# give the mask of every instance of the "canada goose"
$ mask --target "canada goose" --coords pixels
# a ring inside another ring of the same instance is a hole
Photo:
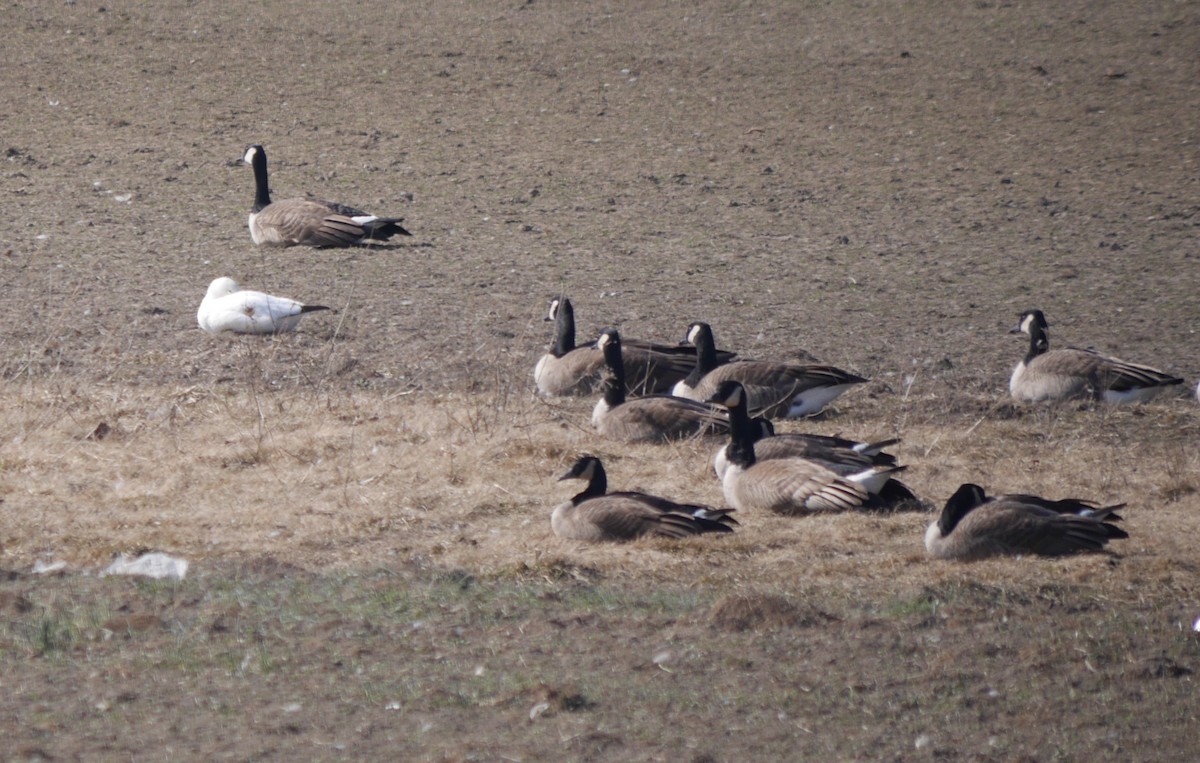
[[[332,309],[321,305],[307,305],[291,299],[269,295],[261,292],[242,290],[232,278],[222,277],[212,281],[197,313],[198,324],[205,331],[214,334],[224,332],[251,334],[267,334],[293,331],[303,314],[311,312]]]
[[[607,493],[606,475],[599,458],[584,455],[558,480],[581,479],[588,483],[587,488],[568,501],[556,506],[551,515],[551,524],[554,534],[561,538],[593,542],[632,540],[648,534],[675,538],[714,532],[732,532],[737,522],[730,515],[732,510],[676,503],[667,499],[639,492],[623,492]]]
[[[714,341],[711,328],[707,323],[697,322],[689,326],[685,340],[697,348],[697,365],[689,376],[674,386],[673,394],[695,400],[706,400],[714,394],[723,381],[737,380],[743,385],[749,409],[769,418],[801,417],[814,414],[851,387],[869,381],[863,377],[826,365],[785,363],[768,361],[738,360],[719,366],[714,363]]]
[[[1030,348],[1024,359],[1015,367],[1010,380],[1010,392],[1015,399],[1025,402],[1037,402],[1078,397],[1090,397],[1112,403],[1144,402],[1158,394],[1164,387],[1184,383],[1182,379],[1147,366],[1128,362],[1087,349],[1071,348],[1049,351],[1048,325],[1041,310],[1028,310],[1020,314],[1020,323],[1008,333],[1027,333],[1030,338]]]
[[[978,485],[967,483],[960,486],[947,502],[939,518],[928,527],[925,538],[926,549],[932,558],[971,561],[998,555],[1033,554],[1047,556],[1057,556],[1090,551],[1101,551],[1110,540],[1128,537],[1127,533],[1111,523],[1120,519],[1114,512],[1125,504],[1101,508],[1090,502],[1073,499],[1054,501],[1030,495],[1002,495],[989,498]]]
[[[799,457],[819,461],[834,462],[863,469],[873,466],[893,466],[897,464],[897,458],[883,450],[898,443],[898,438],[874,442],[860,442],[838,437],[804,433],[792,433],[776,434],[774,427],[769,420],[759,417],[752,420],[755,427],[750,430],[754,445],[756,461],[764,461],[778,458]],[[722,445],[714,455],[713,466],[718,479],[722,479],[728,464],[726,445]]]
[[[624,364],[620,337],[617,330],[611,328],[603,331],[597,341],[608,371],[602,383],[602,396],[593,410],[593,423],[599,433],[605,437],[630,442],[680,439],[705,434],[722,434],[729,431],[728,417],[711,405],[668,395],[651,395],[627,400]]]
[[[379,217],[348,206],[311,197],[293,198],[272,202],[269,191],[266,153],[261,145],[250,145],[239,162],[253,167],[256,184],[256,193],[248,224],[255,245],[279,246],[348,247],[374,241],[386,241],[396,234],[407,236],[411,234],[399,224],[403,219]]]
[[[894,475],[907,467],[892,465],[873,465],[844,475],[818,462],[798,457],[790,457],[759,461],[755,455],[754,436],[758,428],[751,420],[746,409],[746,393],[741,383],[731,380],[722,383],[710,400],[729,409],[731,436],[726,455],[728,462],[722,481],[726,501],[738,510],[766,510],[781,514],[794,515],[890,506],[881,492]]]
[[[604,368],[603,354],[594,342],[576,346],[576,328],[573,307],[568,297],[552,299],[546,320],[555,322],[554,340],[548,352],[540,358],[535,367],[534,376],[539,393],[548,396],[585,395],[593,393],[599,385]],[[691,373],[696,364],[696,351],[693,347],[664,345],[627,338],[622,345],[629,393],[666,392],[678,381]],[[718,350],[718,362],[727,362],[737,354]]]

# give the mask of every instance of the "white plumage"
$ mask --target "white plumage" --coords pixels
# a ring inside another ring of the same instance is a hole
[[[197,313],[198,324],[205,331],[214,334],[224,332],[247,334],[271,334],[294,330],[303,313],[331,309],[321,305],[306,305],[293,299],[269,295],[258,291],[242,290],[235,280],[222,276],[212,281]]]

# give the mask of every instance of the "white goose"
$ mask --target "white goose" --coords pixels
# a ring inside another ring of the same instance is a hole
[[[332,309],[321,305],[309,305],[287,298],[269,295],[261,292],[244,290],[231,278],[221,277],[212,281],[198,310],[197,319],[199,326],[208,333],[273,334],[294,330],[303,315],[307,313]]]

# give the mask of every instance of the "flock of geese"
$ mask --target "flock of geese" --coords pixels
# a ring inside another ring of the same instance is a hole
[[[733,531],[739,522],[731,515],[775,514],[795,516],[833,512],[924,510],[925,506],[897,477],[907,468],[886,450],[899,440],[868,442],[812,434],[776,433],[773,421],[812,416],[867,378],[825,364],[746,359],[717,348],[711,325],[692,322],[679,345],[623,338],[615,328],[604,329],[595,340],[577,345],[574,310],[569,298],[553,299],[546,320],[556,323],[552,344],[533,369],[537,391],[544,396],[598,395],[591,422],[601,437],[624,442],[661,442],[698,437],[726,438],[712,460],[728,507],[683,503],[638,491],[609,492],[606,472],[598,457],[584,454],[559,480],[584,480],[586,488],[551,511],[551,528],[558,537],[588,542],[623,541],[654,535],[674,538]],[[938,559],[973,560],[999,555],[1058,555],[1103,551],[1108,541],[1129,537],[1117,524],[1121,505],[1103,506],[1081,499],[1053,500],[1026,494],[987,495],[980,486],[966,482],[950,498],[924,536],[928,555]],[[1010,391],[1015,400],[1032,403],[1078,398],[1114,403],[1143,402],[1184,380],[1148,366],[1127,362],[1086,348],[1049,349],[1047,320],[1040,310],[1028,310],[1012,332],[1028,334],[1030,349],[1011,374]],[[254,244],[265,246],[349,247],[410,235],[398,218],[381,217],[312,196],[271,201],[265,152],[261,144],[248,147],[239,162],[253,168],[257,189],[247,224]],[[304,314],[331,309],[241,288],[232,278],[222,277],[212,281],[196,315],[201,328],[211,333],[271,334],[294,330]]]
[[[691,323],[680,346],[622,339],[617,329],[605,329],[594,342],[576,345],[573,306],[564,296],[552,301],[547,319],[557,323],[553,343],[533,371],[540,395],[599,395],[591,420],[599,435],[623,442],[649,442],[708,436],[727,437],[712,459],[728,509],[680,502],[640,492],[607,492],[607,476],[599,459],[585,454],[560,479],[583,479],[588,487],[553,510],[551,525],[557,536],[584,541],[623,541],[653,534],[669,537],[732,532],[738,523],[730,513],[797,516],[833,512],[923,510],[925,506],[897,476],[907,468],[886,450],[899,440],[868,442],[803,433],[776,434],[772,420],[811,416],[866,379],[833,366],[745,359],[717,348],[709,324]],[[1103,507],[1082,499],[1053,500],[1026,494],[987,495],[982,487],[967,482],[957,490],[925,533],[926,550],[932,558],[968,561],[999,555],[1063,555],[1104,550],[1110,540],[1129,537],[1116,523],[1121,505]],[[1082,349],[1049,350],[1047,322],[1039,310],[1023,312],[1015,331],[1030,335],[1030,351],[1014,370],[1010,386],[1015,399],[1031,402],[1086,397],[1109,402],[1141,402],[1184,380],[1153,369]]]

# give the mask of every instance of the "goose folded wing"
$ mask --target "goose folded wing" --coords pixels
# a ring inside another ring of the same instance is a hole
[[[1122,532],[1117,528],[1092,519],[1071,514],[1060,514],[1055,511],[1028,504],[1010,504],[1005,502],[990,506],[986,505],[967,515],[956,532],[962,530],[981,538],[986,538],[989,546],[1001,552],[1010,554],[1031,553],[1044,556],[1058,556],[1086,551],[1100,551],[1110,537],[1110,529]]]
[[[742,480],[748,490],[759,493],[759,500],[774,510],[785,512],[792,511],[847,511],[859,508],[869,500],[869,492],[862,486],[838,476],[818,464],[793,458],[760,462],[754,468],[754,480]]]
[[[303,199],[293,199],[277,202],[269,206],[260,213],[259,224],[275,228],[284,240],[314,247],[333,247],[353,245],[363,236],[363,228],[347,216],[339,215],[325,205],[315,201]]]
[[[819,440],[813,440],[803,435],[791,435],[785,434],[761,439],[755,443],[755,455],[758,460],[763,461],[781,458],[798,457],[842,464],[853,469],[857,472],[879,465],[895,465],[895,457],[866,455],[852,449],[828,444]]]
[[[716,508],[705,505],[695,504],[682,504],[663,497],[643,493],[625,492],[608,493],[607,495],[612,496],[634,498],[649,508],[662,514],[672,514],[685,515],[700,520],[704,520],[725,526],[740,524],[731,515],[735,510],[727,508]]]
[[[1109,362],[1104,368],[1102,380],[1106,388],[1119,392],[1142,388],[1184,383],[1182,378],[1172,376],[1151,367],[1119,360],[1114,358],[1108,358]]]
[[[709,405],[666,395],[652,395],[633,399],[614,410],[614,413],[626,409],[654,427],[666,430],[682,430],[692,428],[701,428],[706,431],[722,433],[728,431],[729,423],[727,414]]]
[[[609,494],[601,498],[586,502],[579,506],[580,520],[594,524],[605,537],[616,539],[632,539],[647,535],[657,535],[672,538],[682,538],[704,532],[700,521],[687,514],[661,511],[647,504],[643,495],[626,493],[622,494]]]

